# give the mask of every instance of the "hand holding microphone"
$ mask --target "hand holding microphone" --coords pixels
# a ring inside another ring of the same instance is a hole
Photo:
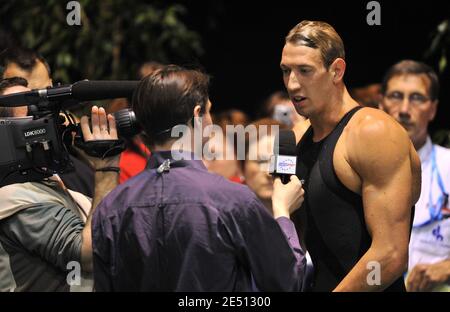
[[[296,175],[296,164],[297,160],[296,155],[296,148],[295,135],[293,131],[282,130],[275,138],[274,149],[274,155],[271,157],[270,172],[275,178],[274,183],[274,188],[272,198],[272,205],[275,219],[276,218],[284,216],[289,218],[290,215],[302,205],[304,198],[304,191],[302,187],[303,181],[300,181]]]
[[[274,187],[272,197],[272,207],[275,219],[283,216],[289,218],[292,213],[298,209],[299,209],[303,202],[304,198],[304,191],[302,187],[302,184],[296,175],[290,175],[290,182],[286,184],[282,183],[280,178],[276,177],[274,181]]]

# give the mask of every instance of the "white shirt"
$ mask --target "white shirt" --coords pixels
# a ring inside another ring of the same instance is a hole
[[[432,144],[431,139],[427,137],[426,143],[418,152],[421,161],[422,177],[422,185],[420,198],[415,206],[415,214],[409,249],[409,272],[413,269],[415,265],[422,263],[426,264],[435,263],[446,259],[450,259],[450,218],[439,221],[434,221],[429,224],[421,226],[420,225],[430,220],[430,191],[431,193],[431,205],[436,204],[439,198],[443,193],[439,185],[436,171],[433,172],[433,179],[432,176],[432,152],[434,147],[437,171],[439,172],[444,187],[444,191],[448,194],[450,190],[450,149],[444,148],[440,146]]]

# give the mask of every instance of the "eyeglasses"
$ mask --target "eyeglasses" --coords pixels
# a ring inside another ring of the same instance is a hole
[[[410,104],[414,106],[420,106],[424,104],[430,100],[430,97],[428,97],[419,93],[413,93],[409,95],[408,99]],[[387,95],[386,97],[392,104],[397,105],[403,103],[405,97],[403,93],[399,92],[393,92],[388,94]]]

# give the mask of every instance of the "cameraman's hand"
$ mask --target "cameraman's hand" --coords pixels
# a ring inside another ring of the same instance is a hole
[[[82,267],[84,271],[91,272],[93,268],[92,263],[92,232],[91,225],[92,215],[95,209],[103,198],[113,189],[118,185],[119,176],[117,172],[113,171],[97,171],[95,174],[95,190],[92,202],[92,206],[85,225],[83,229],[82,238],[81,255]],[[115,140],[118,138],[115,121],[112,115],[107,116],[104,109],[93,105],[91,113],[91,126],[90,128],[88,116],[83,116],[80,121],[82,134],[85,141],[108,140]],[[108,157],[103,159],[89,156],[78,148],[81,155],[96,169],[108,167],[119,167],[120,154],[115,156]]]
[[[110,114],[107,115],[103,107],[98,108],[97,106],[92,106],[91,117],[92,129],[89,124],[89,119],[87,116],[83,116],[80,121],[81,128],[84,140],[86,141],[105,140],[114,140],[118,139],[115,118]],[[92,157],[81,151],[81,153],[94,168],[95,169],[106,167],[118,167],[119,165],[120,154],[115,156],[108,157],[104,159]]]
[[[275,178],[274,182],[274,186],[272,198],[272,206],[275,219],[276,218],[283,217],[288,217],[302,205],[304,198],[304,191],[302,187],[302,184],[296,175],[292,175],[290,178],[290,182],[286,184],[282,183],[279,177]]]

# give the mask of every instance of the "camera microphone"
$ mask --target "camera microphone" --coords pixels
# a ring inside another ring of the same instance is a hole
[[[83,80],[85,81],[80,81],[73,84],[72,87],[73,98],[82,101],[89,101],[106,99],[110,99],[127,97],[131,97],[135,89],[139,83],[139,81],[95,81]]]
[[[90,101],[128,97],[131,97],[135,89],[139,83],[139,81],[97,81],[83,80],[70,85],[64,85],[52,87],[48,87],[43,89],[35,89],[30,91],[17,93],[8,95],[0,96],[0,106],[10,107],[27,105],[36,103],[43,100],[46,100],[50,102],[70,100],[86,101]]]

